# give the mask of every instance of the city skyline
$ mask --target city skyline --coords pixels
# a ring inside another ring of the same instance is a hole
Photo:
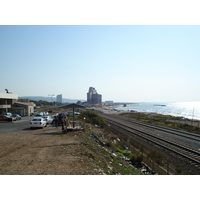
[[[102,101],[112,100],[115,102],[162,102],[185,101],[200,101],[200,96],[198,90],[200,83],[199,77],[200,70],[199,66],[200,60],[199,52],[200,42],[200,26],[138,26],[134,25],[128,26],[68,26],[0,26],[0,66],[6,76],[2,76],[0,80],[0,92],[4,92],[5,88],[12,92],[22,96],[45,96],[49,94],[62,94],[63,98],[76,99],[87,99],[86,95],[88,87],[92,86],[98,89],[98,92],[103,95]],[[47,88],[47,83],[52,83]]]

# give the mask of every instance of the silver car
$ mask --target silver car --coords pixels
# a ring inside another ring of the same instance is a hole
[[[51,124],[53,120],[50,116],[42,116],[42,118],[44,118],[47,122],[47,124]]]
[[[32,119],[30,123],[30,128],[34,128],[38,127],[39,128],[43,128],[47,126],[47,122],[44,118],[40,117],[36,117]]]

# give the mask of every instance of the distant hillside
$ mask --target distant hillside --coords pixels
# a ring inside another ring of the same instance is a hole
[[[51,102],[51,97],[36,96],[23,96],[18,98],[23,99],[27,99],[37,101],[41,100]],[[79,101],[83,102],[87,100],[73,99],[62,98],[62,102],[65,103],[65,102],[72,103],[77,103],[75,102]],[[56,97],[52,97],[52,101],[56,101]]]

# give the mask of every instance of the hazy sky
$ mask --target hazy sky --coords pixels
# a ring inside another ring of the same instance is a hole
[[[48,94],[61,94],[66,98],[86,100],[89,87],[95,87],[98,93],[102,95],[103,101],[112,100],[116,102],[121,101],[132,102],[147,101],[152,102],[185,101],[200,101],[200,94],[199,90],[200,82],[200,26],[162,26],[146,25],[112,26],[78,26],[66,25],[62,26],[2,26],[0,28],[0,70],[1,74],[0,83],[0,92],[5,92],[6,89],[21,96],[48,96]]]

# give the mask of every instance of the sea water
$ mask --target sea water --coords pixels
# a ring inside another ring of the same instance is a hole
[[[147,102],[149,103],[139,103],[127,104],[127,106],[125,107],[121,106],[116,108],[118,110],[127,110],[132,111],[143,112],[156,113],[166,115],[177,116],[190,119],[196,119],[200,120],[200,102],[186,102],[166,103],[150,102],[152,103]]]

